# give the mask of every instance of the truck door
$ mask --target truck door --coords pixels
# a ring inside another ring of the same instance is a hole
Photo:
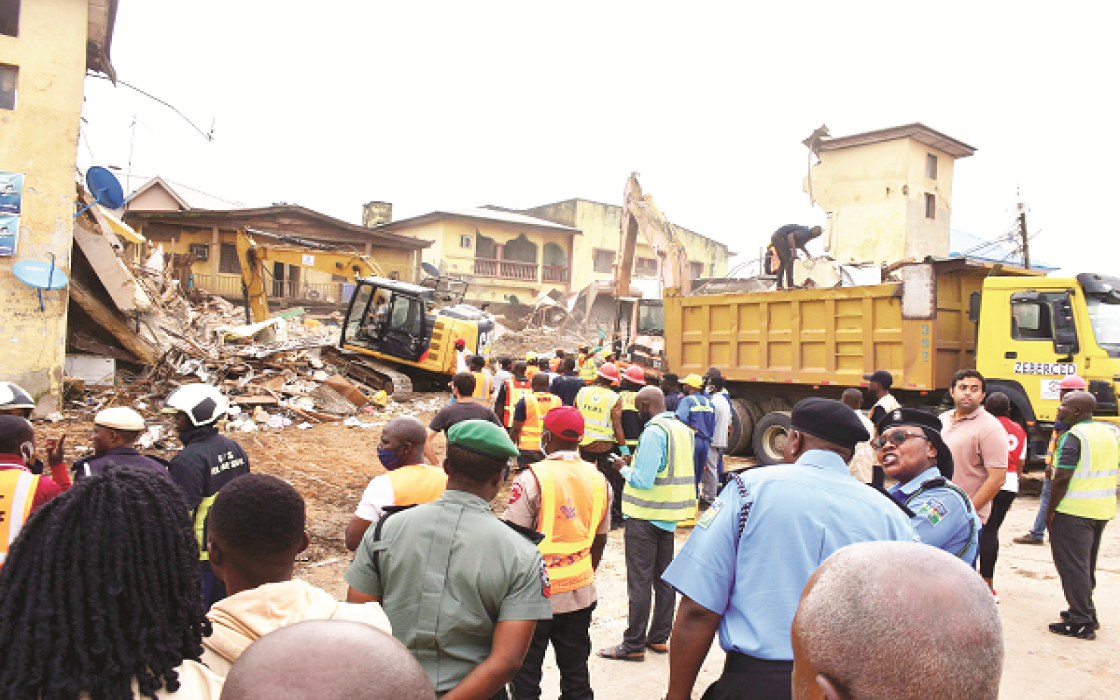
[[[1017,381],[1023,388],[1034,409],[1036,421],[1054,421],[1058,404],[1058,384],[1064,377],[1078,372],[1076,357],[1080,350],[1069,290],[1045,293],[1031,290],[1010,294],[1010,336],[1002,347],[1004,371],[1002,378]]]

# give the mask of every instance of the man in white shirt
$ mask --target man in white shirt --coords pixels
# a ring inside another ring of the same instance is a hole
[[[729,431],[731,426],[731,410],[730,398],[724,387],[724,379],[720,376],[709,376],[710,398],[715,414],[715,425],[702,480],[700,506],[705,509],[715,500],[719,490],[719,478],[723,471],[723,456],[728,446]]]

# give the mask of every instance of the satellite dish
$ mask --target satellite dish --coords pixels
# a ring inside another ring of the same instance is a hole
[[[46,311],[41,294],[44,289],[50,290],[59,289],[66,286],[68,282],[68,277],[63,271],[56,268],[52,254],[52,259],[49,263],[35,260],[23,260],[15,263],[12,267],[13,274],[22,282],[37,289],[41,311]]]
[[[104,167],[94,166],[88,169],[86,175],[86,185],[95,198],[94,204],[100,204],[110,209],[119,209],[125,202],[123,190],[119,181],[113,173]],[[92,204],[75,214],[75,218],[93,206]]]
[[[421,265],[422,268],[425,273],[433,277],[439,277],[440,275],[438,268],[431,264],[426,262],[422,262]]]

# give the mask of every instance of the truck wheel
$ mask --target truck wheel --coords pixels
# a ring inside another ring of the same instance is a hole
[[[757,419],[763,414],[753,403],[745,399],[732,399],[730,403],[732,408],[731,419],[731,430],[728,441],[728,455],[743,454],[750,446]]]
[[[791,429],[791,413],[786,411],[776,411],[767,414],[758,422],[754,430],[752,442],[755,455],[762,465],[771,465],[783,462],[783,453],[787,437]]]

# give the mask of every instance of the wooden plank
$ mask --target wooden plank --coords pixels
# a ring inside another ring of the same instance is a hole
[[[131,329],[125,323],[116,312],[105,305],[79,280],[73,278],[69,286],[70,296],[93,320],[120,342],[123,347],[134,355],[141,363],[154,364],[157,360],[154,350]]]

